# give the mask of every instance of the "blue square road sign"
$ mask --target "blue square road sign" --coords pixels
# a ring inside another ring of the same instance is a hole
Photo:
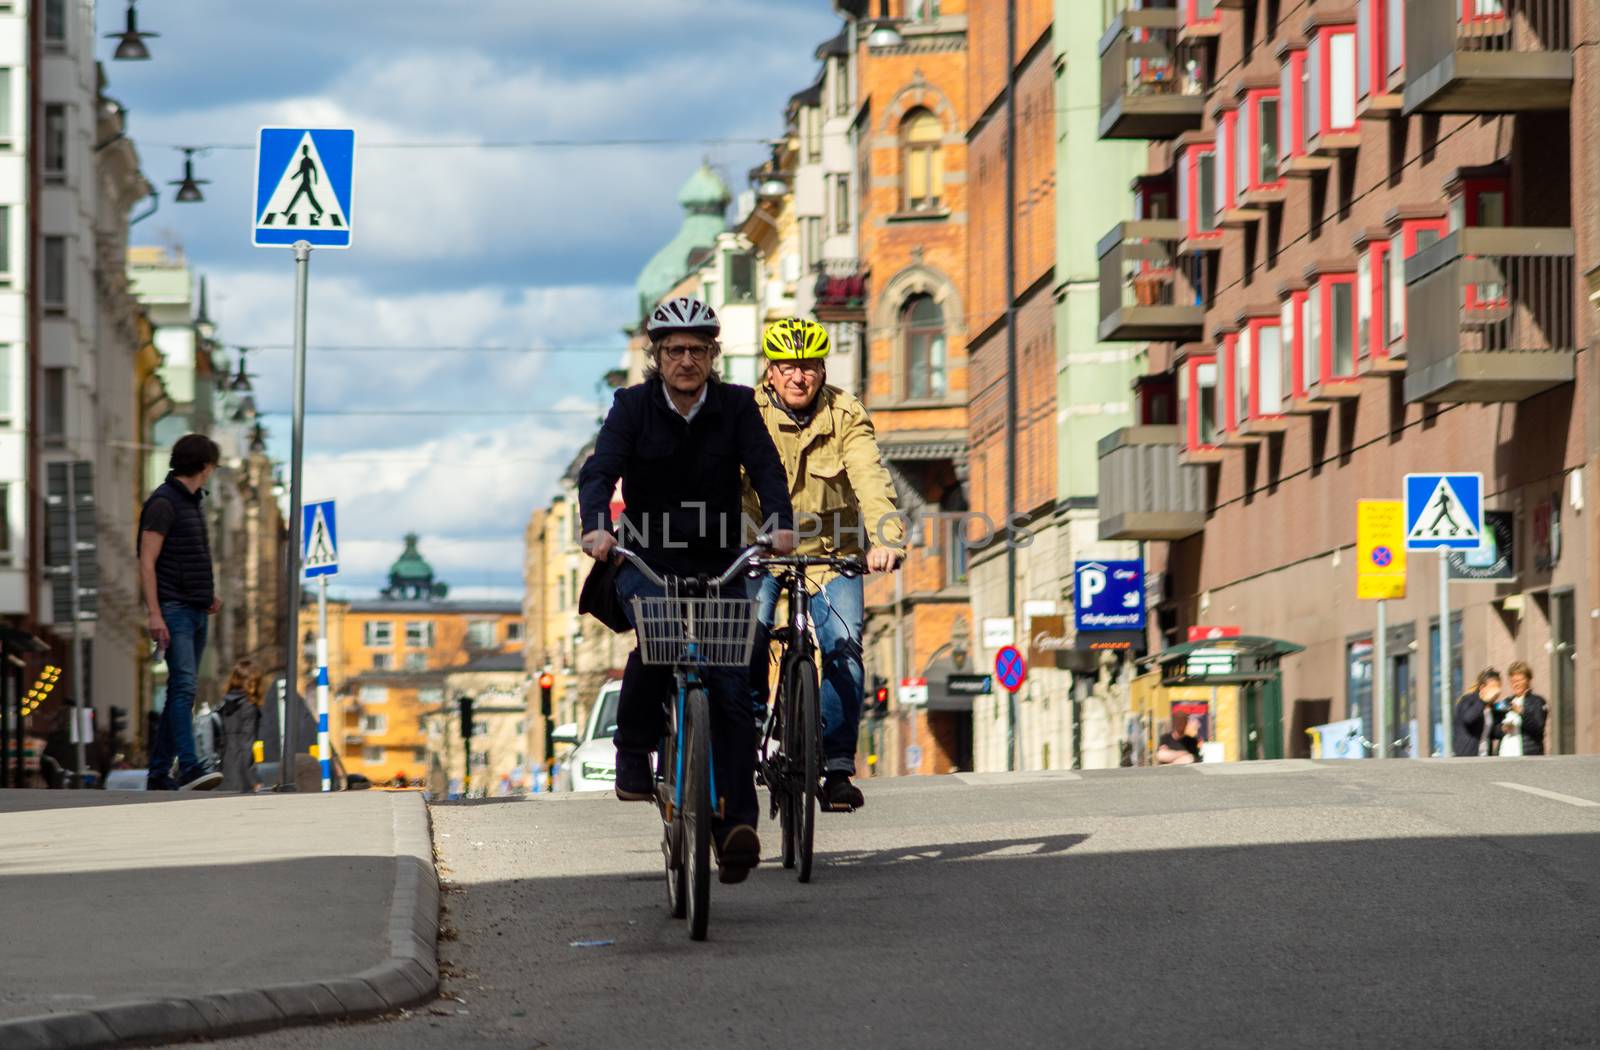
[[[288,247],[301,240],[320,248],[349,248],[351,243],[352,203],[355,139],[354,129],[264,127],[259,130],[253,213],[253,245]]]

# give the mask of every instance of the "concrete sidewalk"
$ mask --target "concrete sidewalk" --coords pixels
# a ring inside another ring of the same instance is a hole
[[[439,986],[436,953],[438,894],[426,809],[418,793],[363,792],[322,795],[231,795],[0,791],[0,976],[0,1046],[7,1049],[116,1046],[374,1015],[431,999]]]

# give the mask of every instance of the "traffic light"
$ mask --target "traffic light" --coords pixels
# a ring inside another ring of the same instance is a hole
[[[881,676],[875,676],[873,681],[874,689],[872,701],[869,706],[869,713],[875,717],[884,717],[888,714],[889,691],[887,681]]]
[[[113,704],[109,709],[109,729],[113,746],[119,744],[125,737],[128,727],[128,713],[126,708]]]
[[[551,719],[553,711],[552,694],[554,679],[553,674],[547,671],[540,674],[538,682],[541,692],[541,702],[540,711],[544,723],[543,742],[543,758],[547,767],[553,757],[553,747]]]
[[[460,718],[460,730],[462,738],[470,749],[474,728],[474,699],[469,696],[462,696],[457,699]]]

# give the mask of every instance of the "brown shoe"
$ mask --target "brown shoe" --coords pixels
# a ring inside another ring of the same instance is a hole
[[[760,862],[760,843],[755,829],[749,825],[743,824],[735,826],[726,832],[717,851],[719,883],[736,884],[745,881],[751,870]]]

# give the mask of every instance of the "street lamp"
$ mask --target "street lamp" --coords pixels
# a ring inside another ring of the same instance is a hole
[[[245,349],[241,347],[236,373],[228,380],[227,389],[236,392],[251,392],[253,387],[250,381],[250,376],[246,371]]]
[[[148,60],[151,56],[144,42],[145,38],[154,38],[160,34],[140,31],[137,26],[137,17],[135,7],[136,0],[129,0],[124,32],[106,34],[107,38],[120,40],[113,54],[115,60]]]
[[[759,184],[757,191],[758,196],[765,200],[779,199],[785,196],[789,190],[788,183],[777,175],[770,175]]]
[[[184,166],[184,177],[180,180],[173,180],[168,183],[179,187],[175,197],[176,201],[182,203],[198,203],[204,200],[202,192],[199,187],[204,184],[208,184],[210,180],[195,179],[193,171],[193,155],[198,149],[187,147],[180,147],[185,155]]]
[[[869,35],[867,41],[868,49],[884,49],[902,46],[905,41],[897,29],[895,20],[890,17],[888,0],[880,0],[880,16],[875,27]]]

